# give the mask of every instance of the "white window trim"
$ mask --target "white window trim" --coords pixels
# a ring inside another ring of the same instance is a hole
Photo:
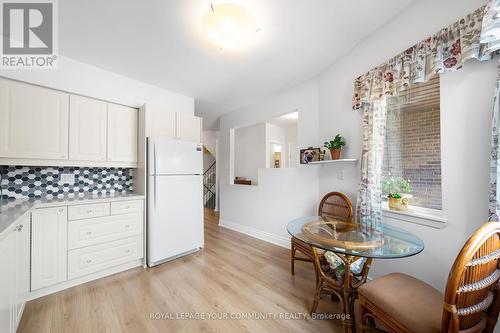
[[[431,227],[437,229],[442,229],[446,226],[448,221],[446,217],[443,215],[443,211],[434,209],[420,207],[414,206],[409,206],[409,211],[401,211],[389,210],[388,203],[384,201],[382,204],[382,214],[383,218],[395,219],[406,222]]]

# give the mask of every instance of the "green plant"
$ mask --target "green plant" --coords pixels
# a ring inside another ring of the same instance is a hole
[[[337,134],[334,139],[330,141],[326,141],[324,144],[325,147],[331,150],[336,149],[341,149],[346,143],[345,144],[345,139],[339,134]]]
[[[386,193],[388,198],[394,198],[401,199],[403,194],[408,194],[412,192],[412,188],[410,180],[406,180],[401,177],[394,177],[390,176],[384,178],[382,182],[383,187],[383,191]]]

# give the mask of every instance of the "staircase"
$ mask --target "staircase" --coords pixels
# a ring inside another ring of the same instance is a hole
[[[215,209],[216,203],[215,185],[216,181],[216,161],[203,173],[203,180],[204,192],[203,196],[204,208]]]

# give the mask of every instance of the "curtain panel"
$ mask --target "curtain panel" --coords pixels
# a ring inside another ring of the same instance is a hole
[[[363,75],[355,79],[352,109],[363,109],[363,148],[361,162],[361,176],[358,193],[357,212],[358,221],[371,229],[379,229],[382,217],[382,195],[381,186],[387,112],[387,99],[392,96],[397,97],[399,93],[410,89],[414,85],[425,82],[437,75],[460,69],[467,60],[474,59],[482,61],[491,59],[493,54],[500,49],[500,0],[490,0],[487,5],[480,8],[451,25],[442,29],[437,33],[420,42]],[[489,210],[490,220],[498,221],[500,213],[500,201],[497,195],[500,184],[500,172],[499,163],[500,149],[499,145],[500,135],[500,81],[497,80],[494,111],[492,121],[491,166]]]
[[[370,103],[386,96],[394,96],[416,84],[424,82],[439,74],[460,69],[465,62],[470,59],[487,60],[491,59],[491,42],[481,42],[481,36],[483,21],[483,17],[487,17],[487,10],[493,5],[489,4],[476,10],[448,27],[442,29],[437,33],[420,42],[363,75],[355,79],[352,108],[356,110],[361,108],[366,103]]]
[[[489,221],[499,221],[500,211],[500,201],[497,195],[500,192],[498,188],[500,184],[500,170],[499,166],[500,150],[499,142],[500,132],[500,63],[498,64],[496,90],[494,100],[494,105],[491,129],[491,149],[490,172],[490,182],[489,205]]]

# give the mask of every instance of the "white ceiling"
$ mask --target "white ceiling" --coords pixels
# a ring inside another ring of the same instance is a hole
[[[236,0],[214,1],[240,3],[253,13],[260,29],[256,42],[250,49],[237,53],[224,52],[208,43],[201,30],[200,24],[203,16],[209,8],[210,0],[66,0],[59,1],[60,21],[60,51],[63,55],[148,83],[196,98],[196,113],[204,117],[206,127],[212,127],[219,116],[278,90],[295,85],[318,74],[365,37],[396,15],[413,0]]]

